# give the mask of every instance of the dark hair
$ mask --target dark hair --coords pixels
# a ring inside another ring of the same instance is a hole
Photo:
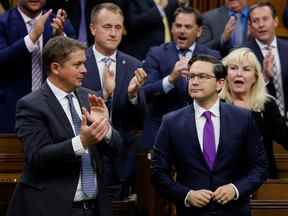
[[[203,24],[203,19],[200,12],[196,9],[193,8],[189,6],[183,6],[179,7],[175,10],[174,15],[174,22],[176,18],[179,14],[183,13],[186,14],[194,14],[196,22],[196,23],[200,28]]]
[[[213,70],[213,72],[216,78],[216,80],[225,79],[225,78],[227,74],[227,69],[220,60],[219,60],[213,56],[209,55],[199,54],[201,55],[197,55],[191,58],[188,63],[189,69],[193,63],[197,61],[200,61],[212,63],[214,65]]]
[[[254,4],[250,6],[249,11],[249,17],[251,20],[251,16],[250,16],[253,10],[260,7],[269,7],[271,11],[272,17],[275,18],[277,16],[275,7],[273,5],[270,1],[266,0],[260,0],[258,1]]]
[[[61,64],[65,63],[68,59],[70,54],[75,51],[80,50],[85,50],[86,46],[82,43],[78,41],[68,37],[60,36],[56,36],[49,40],[43,49],[43,53],[42,58],[43,56],[43,63],[44,69],[49,75],[50,71],[50,65],[54,62]]]
[[[101,10],[105,9],[116,14],[118,14],[122,16],[124,20],[124,16],[122,11],[120,7],[117,5],[113,3],[105,2],[107,3],[96,4],[98,5],[94,6],[91,12],[90,17],[90,21],[91,19],[90,23],[96,22],[95,21]]]

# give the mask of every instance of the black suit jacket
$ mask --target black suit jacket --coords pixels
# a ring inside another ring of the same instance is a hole
[[[287,122],[288,120],[288,71],[288,62],[287,60],[288,56],[287,52],[288,48],[288,42],[285,40],[277,38],[277,44],[280,61],[281,69],[282,80],[284,96],[285,110],[285,116]],[[263,60],[263,56],[259,46],[258,45],[255,40],[252,40],[244,44],[244,46],[249,48],[254,52],[262,66]],[[268,91],[271,95],[275,96],[275,92],[273,84],[273,82],[269,82],[267,86]]]
[[[45,83],[41,89],[24,97],[17,103],[16,124],[17,135],[22,141],[24,145],[25,162],[23,175],[20,182],[17,186],[9,207],[8,216],[19,215],[36,216],[40,215],[71,216],[72,204],[75,194],[80,174],[81,158],[75,154],[72,145],[72,139],[75,135],[68,119],[57,99],[47,84]],[[97,204],[99,211],[99,215],[104,216],[111,215],[111,202],[105,193],[105,170],[103,170],[102,161],[104,157],[113,157],[118,153],[121,140],[117,131],[113,130],[110,144],[104,142],[91,146],[90,150],[92,157],[93,165],[96,171],[98,184]],[[81,105],[89,109],[88,94],[89,91],[83,88],[79,88],[75,92]]]
[[[279,144],[281,144],[288,151],[288,129],[285,123],[284,119],[281,115],[276,103],[274,99],[271,98],[265,103],[263,112],[253,112],[253,116],[261,133],[263,137],[264,146],[266,151],[268,163],[268,178],[278,178],[278,172],[274,155],[273,149],[273,145],[274,141]]]
[[[141,60],[144,59],[150,47],[159,45],[164,43],[164,26],[162,21],[162,17],[158,9],[155,4],[154,0],[120,0],[125,19],[125,27],[127,31],[127,35],[124,37],[120,46],[120,49],[127,53],[132,55]],[[176,0],[168,0],[168,5],[165,11],[169,24],[172,24],[173,14],[177,6]]]

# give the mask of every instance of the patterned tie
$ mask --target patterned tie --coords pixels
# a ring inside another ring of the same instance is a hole
[[[109,57],[104,57],[102,60],[104,63],[104,72],[106,72],[105,70],[108,69],[110,69],[110,67],[113,61],[113,59]],[[111,110],[113,98],[112,97],[108,97],[106,101],[107,102],[105,102],[110,114],[110,119],[111,117]],[[105,85],[104,88],[105,90]]]
[[[34,91],[40,88],[42,84],[42,61],[40,43],[39,38],[36,42],[34,50],[32,52],[32,91]],[[35,20],[30,20],[28,23],[28,24],[30,28],[30,33],[32,31],[35,23]]]
[[[213,123],[211,119],[211,112],[209,111],[207,111],[203,113],[203,115],[206,119],[206,120],[203,131],[203,153],[210,170],[212,170],[214,162],[216,155],[216,148],[215,141],[214,128]]]
[[[241,13],[237,13],[235,14],[236,22],[236,27],[232,37],[233,39],[233,47],[238,47],[242,44],[243,40],[243,26],[241,20]]]
[[[79,30],[78,35],[78,40],[82,42],[87,43],[87,32],[86,21],[85,12],[86,4],[86,0],[80,0],[81,17],[80,22]]]
[[[90,154],[89,153],[85,153],[81,158],[81,174],[82,190],[85,194],[86,196],[90,198],[94,196],[95,196],[97,187],[96,180],[97,182],[97,178],[95,178],[95,173],[93,172],[93,168],[91,164]],[[70,94],[66,96],[68,100],[73,124],[74,124],[75,134],[77,136],[80,132],[81,124],[81,120],[75,108],[73,101],[73,96],[74,95]]]
[[[284,94],[283,89],[281,77],[281,75],[277,67],[275,59],[275,52],[273,52],[273,51],[275,47],[270,45],[271,46],[267,46],[266,49],[271,50],[274,56],[274,60],[272,69],[273,79],[273,83],[275,90],[275,94],[276,102],[279,108],[279,110],[282,116],[285,116]]]

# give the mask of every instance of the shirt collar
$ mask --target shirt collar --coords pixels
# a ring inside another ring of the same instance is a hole
[[[40,14],[33,18],[28,17],[27,15],[23,13],[19,7],[17,7],[17,8],[23,19],[26,25],[27,24],[30,22],[32,21],[30,20],[36,20],[42,15],[42,11]]]
[[[114,61],[112,62],[116,62],[116,58],[117,50],[110,56],[106,56],[96,50],[95,45],[93,45],[93,52],[96,59],[96,62],[101,62],[103,58],[109,57],[110,58]]]
[[[58,100],[59,101],[60,101],[65,98],[67,98],[65,97],[69,94],[72,94],[73,96],[77,96],[73,93],[75,92],[68,93],[59,88],[55,85],[48,79],[47,78],[47,83],[48,85],[51,89],[54,94]]]
[[[217,100],[213,106],[209,109],[207,110],[202,107],[194,100],[193,103],[194,108],[195,112],[195,116],[196,118],[200,118],[203,114],[206,111],[210,111],[214,117],[220,117],[220,101],[218,98]]]
[[[241,17],[243,17],[247,18],[249,14],[249,9],[246,5],[242,10],[241,13]],[[236,12],[229,9],[229,18],[231,16],[235,16],[236,14]]]
[[[193,53],[195,49],[196,45],[195,41],[188,49],[188,52],[192,52]],[[179,51],[181,49],[176,45],[177,50]]]
[[[263,43],[257,39],[255,39],[256,43],[257,43],[261,50],[265,49],[267,46],[268,45]],[[277,48],[277,41],[275,35],[270,45],[275,48]]]

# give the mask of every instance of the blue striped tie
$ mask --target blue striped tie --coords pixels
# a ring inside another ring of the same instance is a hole
[[[33,50],[31,55],[32,57],[32,91],[34,91],[40,88],[42,84],[42,60],[40,44],[39,38],[35,43],[35,47]],[[30,20],[28,23],[30,29],[29,32],[30,32],[33,30],[36,20]]]
[[[88,196],[86,197],[94,197],[96,194],[96,182],[97,178],[95,178],[95,173],[93,172],[93,168],[91,162],[90,155],[89,153],[85,153],[81,158],[82,163],[81,172],[82,191]],[[66,96],[68,100],[72,119],[74,126],[76,136],[80,133],[81,124],[81,120],[74,106],[73,100],[73,96],[74,95],[70,94]]]

